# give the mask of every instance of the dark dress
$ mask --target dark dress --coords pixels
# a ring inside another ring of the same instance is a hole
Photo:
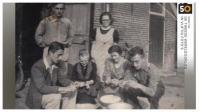
[[[91,87],[88,90],[85,86],[83,87],[78,88],[77,101],[77,103],[90,103],[95,104],[95,99],[97,95],[97,92],[99,84],[96,79],[97,73],[96,75],[97,71],[96,64],[90,61],[86,66],[85,69],[80,63],[76,63],[74,66],[72,75],[71,79],[74,81],[84,82],[92,80],[94,81],[94,84],[89,86]]]

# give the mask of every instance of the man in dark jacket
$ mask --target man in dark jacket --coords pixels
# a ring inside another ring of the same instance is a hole
[[[57,67],[59,66],[61,62],[60,58],[63,54],[64,50],[64,46],[60,43],[56,42],[52,42],[49,46],[48,53],[47,57],[42,59],[41,59],[34,64],[31,70],[31,80],[29,90],[27,95],[25,104],[30,108],[33,109],[38,109],[42,108],[47,109],[59,109],[61,103],[62,97],[61,93],[67,94],[67,98],[64,98],[62,108],[75,108],[75,103],[76,97],[75,92],[76,94],[76,87],[72,82],[72,81],[67,78],[65,74],[66,74],[61,67]],[[62,87],[61,87],[56,84],[60,83]],[[73,103],[73,106],[70,105]]]

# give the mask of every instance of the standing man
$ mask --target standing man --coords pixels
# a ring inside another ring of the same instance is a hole
[[[144,51],[142,48],[138,47],[135,47],[131,49],[129,53],[129,61],[134,65],[128,69],[126,72],[127,75],[130,80],[126,81],[123,82],[122,87],[123,87],[125,91],[124,92],[129,100],[130,98],[131,103],[133,104],[134,108],[138,108],[139,109],[143,107],[139,104],[137,97],[138,96],[145,97],[149,99],[151,109],[158,109],[159,105],[159,99],[163,96],[165,89],[165,88],[160,78],[158,70],[155,65],[151,63],[147,63],[144,58]]]
[[[63,101],[62,106],[62,108],[66,109],[75,108],[76,98],[76,88],[75,84],[73,84],[71,80],[68,79],[64,73],[64,71],[58,66],[57,65],[59,59],[63,54],[64,50],[64,46],[60,43],[56,42],[54,42],[49,45],[48,52],[47,56],[42,59],[41,59],[34,64],[31,70],[31,80],[30,85],[26,99],[25,103],[29,108],[34,109],[38,109],[42,108],[47,109],[58,109],[60,108],[61,100]],[[63,94],[68,95],[62,99]],[[61,84],[61,87],[56,84]]]
[[[56,41],[65,45],[64,52],[63,56],[61,58],[65,63],[66,69],[67,67],[67,63],[69,56],[69,47],[72,43],[73,38],[74,36],[72,30],[72,24],[70,20],[66,18],[63,17],[63,13],[65,9],[65,4],[63,3],[53,3],[52,6],[52,11],[51,16],[47,17],[42,20],[37,28],[35,35],[35,39],[37,44],[41,47],[44,47],[43,56],[44,59],[47,56],[49,43],[50,44],[54,41]]]

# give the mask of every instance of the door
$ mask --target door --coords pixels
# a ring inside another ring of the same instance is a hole
[[[70,52],[69,63],[73,64],[73,65],[78,62],[79,62],[79,50],[83,49],[87,49],[88,51],[89,45],[89,41],[90,23],[90,15],[91,9],[90,11],[91,4],[68,4],[64,7],[66,8],[64,12],[63,16],[69,19],[72,23],[72,24],[74,35],[75,36],[73,42],[72,46],[70,48]]]
[[[154,64],[159,68],[162,68],[163,64],[163,45],[164,23],[164,17],[155,15],[150,15],[150,22],[149,39],[149,62],[150,62]]]

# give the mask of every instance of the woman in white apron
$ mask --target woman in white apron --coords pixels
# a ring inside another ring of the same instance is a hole
[[[101,14],[100,19],[100,24],[103,26],[94,29],[93,34],[91,38],[92,43],[93,42],[91,51],[91,55],[93,59],[94,59],[97,66],[97,73],[100,82],[103,82],[102,78],[103,78],[104,69],[105,65],[105,61],[109,56],[110,58],[110,54],[108,53],[108,49],[113,45],[117,44],[119,41],[119,35],[118,31],[111,27],[111,25],[113,21],[113,19],[110,13],[109,12],[105,12]]]

